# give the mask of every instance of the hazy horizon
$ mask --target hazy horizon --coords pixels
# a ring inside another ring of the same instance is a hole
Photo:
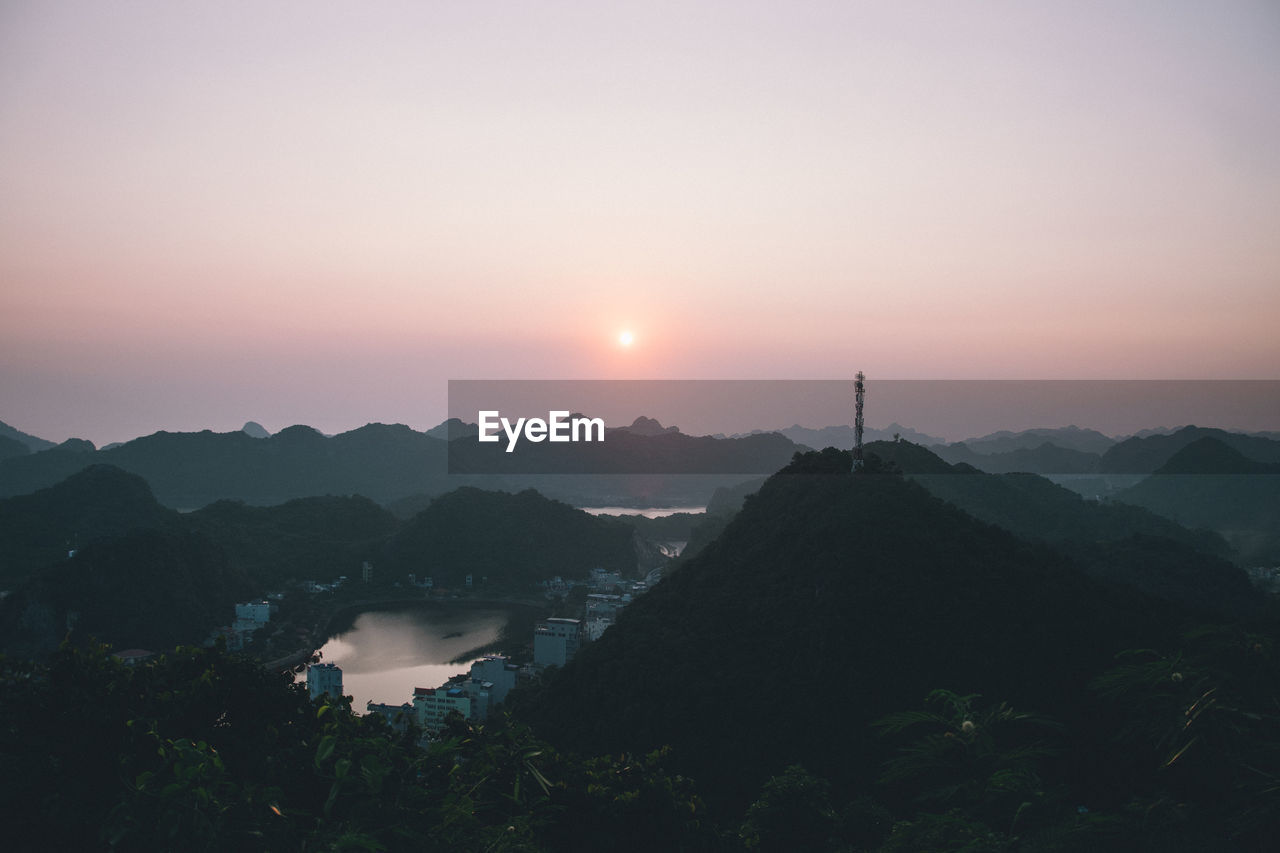
[[[876,379],[1277,379],[1280,374],[1280,7],[1271,2],[990,3],[977,8],[847,2],[436,4],[65,2],[0,6],[0,419],[42,438],[120,442],[153,432],[308,424],[330,434],[378,421],[426,429],[445,417],[448,379],[846,379],[859,369]]]
[[[1115,380],[867,380],[867,427],[876,430],[904,427],[951,442],[982,437],[996,432],[1073,427],[1096,430],[1112,437],[1125,437],[1147,430],[1170,429],[1191,425],[1247,432],[1275,431],[1280,422],[1280,380],[1213,381]],[[534,380],[454,380],[449,383],[449,409],[435,419],[406,425],[423,433],[453,417],[474,425],[480,410],[499,410],[504,417],[545,417],[554,409],[601,417],[609,427],[630,425],[638,416],[650,417],[690,435],[739,434],[757,430],[782,430],[792,426],[818,429],[853,425],[853,380]],[[255,419],[224,418],[220,422],[172,432],[232,432],[253,420],[273,434],[292,426],[305,425],[331,436],[383,421],[369,420],[332,427],[301,422],[274,424]],[[100,448],[113,443],[82,434]],[[28,433],[20,424],[1,418],[4,423]],[[159,431],[154,430],[120,440],[127,441]]]

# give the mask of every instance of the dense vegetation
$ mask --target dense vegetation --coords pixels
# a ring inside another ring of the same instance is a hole
[[[0,792],[6,809],[7,850],[164,850],[168,851],[375,850],[573,851],[599,849],[603,840],[622,835],[622,849],[711,849],[714,840],[692,782],[663,772],[661,754],[578,760],[560,755],[520,726],[456,724],[442,740],[422,748],[414,731],[397,734],[379,716],[354,717],[345,703],[313,705],[287,677],[266,673],[256,661],[215,650],[186,649],[130,669],[97,648],[65,648],[40,664],[0,658]]]
[[[110,637],[120,648],[137,647],[159,649],[201,640],[212,627],[229,622],[235,602],[250,597],[256,587],[240,568],[230,563],[222,549],[204,535],[171,530],[143,530],[84,547],[75,557],[52,565],[7,597],[0,612],[0,648],[32,655],[56,646],[66,635],[79,639]]]

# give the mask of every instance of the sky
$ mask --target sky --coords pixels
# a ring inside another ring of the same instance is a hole
[[[1280,7],[1274,0],[942,3],[756,2],[23,2],[0,0],[0,420],[53,441],[78,435],[104,445],[161,430],[235,429],[252,418],[273,431],[301,422],[331,433],[378,421],[428,428],[445,417],[449,379],[844,379],[860,368],[872,379],[1280,379]],[[880,410],[868,425],[904,419]]]

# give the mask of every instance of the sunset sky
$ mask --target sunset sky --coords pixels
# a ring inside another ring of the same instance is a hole
[[[101,444],[162,430],[235,429],[251,418],[273,431],[300,422],[334,433],[377,420],[427,428],[445,417],[447,379],[564,378],[834,379],[864,371],[881,379],[1280,379],[1280,3],[1258,2],[591,2],[48,2],[0,2],[0,420],[53,441],[79,435]],[[869,425],[902,419],[880,411]]]

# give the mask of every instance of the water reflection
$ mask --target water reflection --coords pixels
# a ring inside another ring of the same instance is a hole
[[[350,629],[327,640],[320,650],[323,661],[337,664],[343,671],[344,692],[353,697],[353,712],[364,713],[368,701],[397,704],[411,701],[413,687],[437,687],[453,675],[467,671],[471,662],[452,664],[448,661],[495,640],[509,616],[502,610],[459,610],[436,607],[423,607],[394,611],[367,612],[359,615]]]

